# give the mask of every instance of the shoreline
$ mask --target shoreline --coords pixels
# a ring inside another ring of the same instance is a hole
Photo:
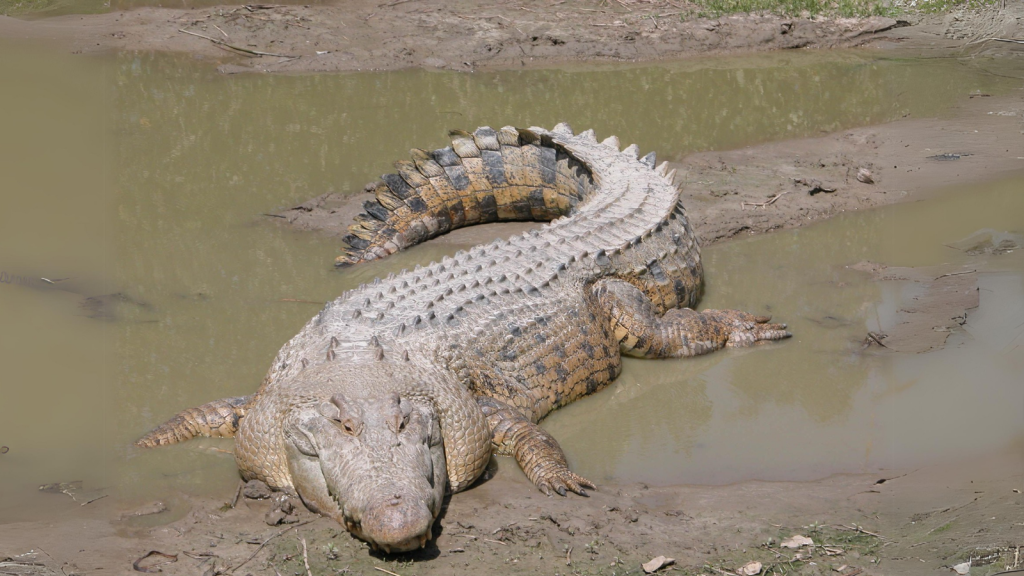
[[[907,470],[835,475],[816,481],[749,481],[721,486],[651,486],[641,483],[603,485],[588,497],[543,497],[508,458],[497,458],[497,475],[450,499],[435,529],[435,540],[423,551],[406,555],[375,554],[339,526],[298,506],[289,523],[269,526],[265,520],[273,502],[241,498],[231,507],[232,493],[219,498],[173,494],[171,510],[161,502],[141,503],[105,497],[85,507],[68,499],[66,514],[57,519],[0,524],[0,561],[36,566],[30,574],[89,573],[95,570],[127,572],[152,550],[164,555],[148,560],[175,559],[159,566],[165,574],[221,574],[245,567],[241,574],[305,573],[301,543],[306,542],[312,573],[375,574],[381,568],[400,574],[476,574],[488,569],[510,574],[562,573],[605,574],[642,573],[640,565],[659,555],[671,557],[682,574],[736,574],[749,562],[761,562],[764,571],[788,569],[818,575],[932,574],[974,557],[974,573],[987,574],[1022,563],[1016,552],[1024,532],[1012,512],[1024,505],[1018,451],[1010,449],[972,461]],[[786,548],[779,544],[796,535],[809,537],[815,544]]]
[[[634,9],[586,8],[528,0],[516,5],[493,5],[481,0],[459,0],[439,8],[418,0],[386,4],[365,0],[355,0],[340,6],[258,5],[189,9],[143,8],[99,14],[59,16],[32,21],[0,16],[0,39],[40,40],[55,43],[77,54],[146,50],[186,53],[215,62],[222,73],[256,72],[310,73],[418,68],[463,71],[538,68],[587,62],[657,62],[705,55],[789,49],[818,49],[876,46],[888,49],[931,51],[957,50],[982,37],[1019,37],[1024,5],[1012,3],[1002,10],[991,8],[947,14],[908,14],[898,19],[876,16],[865,18],[794,18],[760,13],[685,20],[687,13],[651,3],[634,4]],[[977,52],[1003,49],[982,44],[971,48]]]
[[[798,227],[826,219],[843,212],[923,199],[948,187],[995,179],[1024,170],[1024,147],[1012,144],[1024,140],[1024,89],[1000,96],[967,97],[942,118],[905,119],[883,124],[850,129],[824,136],[771,142],[733,150],[694,153],[668,165],[677,172],[675,182],[681,189],[681,201],[703,247],[744,234],[751,235]],[[275,214],[272,223],[301,231],[310,231],[340,238],[348,233],[347,228],[372,193],[340,194],[332,191]],[[459,229],[434,239],[429,243],[471,245],[514,234],[543,225],[538,222],[505,222]],[[871,182],[861,182],[856,178],[861,169],[866,170]]]

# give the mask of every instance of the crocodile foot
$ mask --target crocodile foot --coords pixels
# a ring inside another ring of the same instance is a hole
[[[550,465],[530,478],[544,494],[550,496],[553,491],[562,496],[566,495],[568,490],[583,496],[588,496],[585,488],[596,489],[596,485],[584,478],[574,473],[564,464],[553,461]]]
[[[547,496],[553,491],[565,497],[567,490],[587,497],[586,488],[596,489],[596,485],[569,470],[563,451],[553,437],[537,425],[531,424],[525,428],[512,449],[513,454],[528,478]]]
[[[764,341],[780,340],[791,336],[784,324],[769,324],[770,318],[736,310],[718,310],[710,309],[698,312],[688,308],[673,308],[659,315],[652,302],[641,290],[629,283],[618,279],[605,279],[596,283],[593,289],[604,312],[610,320],[611,328],[623,354],[644,358],[675,358],[701,355],[729,346],[745,346]]]
[[[787,330],[787,325],[783,323],[770,323],[771,316],[760,316],[737,310],[717,310],[710,309],[700,312],[708,319],[727,327],[729,334],[726,345],[736,347],[748,346],[760,342],[784,339],[792,336]]]
[[[517,410],[495,399],[487,397],[478,397],[478,402],[487,418],[493,434],[492,441],[496,454],[513,456],[527,477],[544,493],[550,496],[552,491],[564,496],[570,491],[587,497],[586,489],[597,489],[595,484],[569,470],[566,458],[556,439]]]

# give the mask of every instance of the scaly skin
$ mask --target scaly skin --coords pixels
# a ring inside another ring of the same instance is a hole
[[[577,135],[562,123],[554,129],[452,131],[452,147],[432,152],[412,150],[412,161],[397,162],[398,174],[386,175],[346,240],[351,248],[336,261],[340,267],[377,259],[459,227],[501,220],[553,220],[539,230],[483,245],[430,265],[365,284],[330,303],[281,349],[258,392],[248,400],[215,402],[183,412],[139,441],[140,446],[168,444],[200,434],[223,435],[236,429],[236,458],[243,477],[298,493],[310,508],[334,517],[357,536],[389,551],[413,550],[429,539],[445,479],[454,493],[466,488],[480,475],[492,453],[514,456],[532,482],[545,492],[584,494],[595,485],[570,471],[560,446],[536,424],[551,411],[603,388],[621,372],[621,354],[650,358],[680,357],[790,336],[784,326],[740,311],[692,311],[704,288],[699,248],[664,164],[655,170],[653,153],[639,160],[635,144],[621,151],[614,136],[599,144],[591,130]]]

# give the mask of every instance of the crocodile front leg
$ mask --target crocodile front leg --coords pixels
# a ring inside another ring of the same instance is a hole
[[[586,488],[597,489],[594,484],[569,470],[565,456],[557,441],[547,432],[514,409],[498,401],[488,397],[478,397],[478,402],[482,409],[492,430],[492,444],[496,454],[513,456],[529,479],[543,492],[548,496],[553,490],[564,497],[567,490],[586,496]]]
[[[729,346],[746,346],[762,341],[783,339],[791,336],[785,325],[768,323],[771,318],[734,310],[706,310],[699,313],[688,308],[672,309],[659,316],[649,298],[640,290],[631,284],[622,280],[608,279],[597,282],[593,287],[594,293],[610,318],[612,330],[623,354],[643,358],[675,358],[701,355]]]

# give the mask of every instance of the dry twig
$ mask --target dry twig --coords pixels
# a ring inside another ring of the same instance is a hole
[[[750,202],[741,202],[741,209],[748,205],[755,207],[765,208],[770,205],[777,201],[780,197],[788,193],[788,190],[780,193],[775,196],[769,200],[765,202],[758,203]]]
[[[1024,40],[1020,39],[1010,39],[993,37],[991,38],[986,38],[974,41],[968,44],[972,44],[990,41],[995,41],[1006,42],[1011,43],[1024,44]]]
[[[967,271],[953,273],[949,273],[943,274],[935,278],[935,280],[937,280],[945,277],[963,275],[967,274],[974,273],[977,271],[975,270],[971,270]]]
[[[235,46],[215,38],[182,29],[179,29],[179,32],[205,39],[219,45],[241,52],[257,56],[268,56],[295,59],[299,58],[299,56],[293,56],[252,50]]]
[[[301,541],[303,553],[303,559],[305,568],[308,576],[312,576],[308,559],[307,544],[304,538],[301,538]]]
[[[84,506],[107,497],[108,493],[103,495],[99,496],[82,503],[80,506]]]
[[[232,500],[230,506],[232,509],[236,507],[238,501],[243,491],[245,482],[239,480],[238,487]]]
[[[856,526],[836,525],[835,528],[853,531],[876,537],[877,538],[885,540],[890,540],[885,537],[875,533],[865,530],[861,526]]]
[[[291,526],[267,538],[250,556],[240,563],[227,571],[228,574],[233,572],[250,561],[271,541],[289,531],[316,521],[322,517],[320,515],[316,518],[305,521]]]

